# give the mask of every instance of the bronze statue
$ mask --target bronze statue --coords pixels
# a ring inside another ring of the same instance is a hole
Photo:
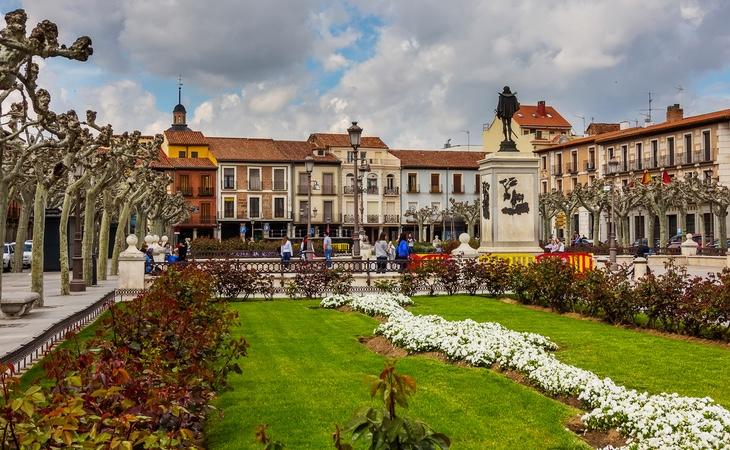
[[[503,92],[499,93],[499,99],[497,107],[495,111],[498,118],[502,121],[504,138],[501,146],[500,144],[500,151],[517,151],[516,147],[512,138],[514,134],[511,127],[511,121],[513,116],[520,108],[519,102],[517,100],[516,93],[512,93],[509,86],[504,86]]]

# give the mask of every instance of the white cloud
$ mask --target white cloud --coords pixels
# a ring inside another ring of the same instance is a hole
[[[268,114],[281,111],[294,97],[296,93],[296,88],[293,86],[279,86],[268,89],[266,88],[261,88],[259,93],[257,93],[251,97],[249,104],[251,111],[255,113],[261,113]]]

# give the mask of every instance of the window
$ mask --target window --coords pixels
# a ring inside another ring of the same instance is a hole
[[[558,191],[562,191],[563,189],[563,184],[562,179],[558,179],[557,182],[556,186]]]
[[[411,193],[417,193],[419,192],[418,185],[417,173],[408,173],[407,177],[408,183],[408,192]]]
[[[475,193],[478,194],[480,193],[481,182],[480,179],[480,174],[476,173],[478,174],[475,174]]]
[[[590,149],[589,147],[589,165],[588,169],[591,170],[595,170],[595,148],[591,147]]]
[[[703,140],[703,155],[704,161],[708,161],[712,160],[711,151],[710,130],[705,130],[702,132]]]
[[[367,152],[364,151],[360,151],[359,154],[361,163],[366,161],[368,159],[366,158]]]
[[[306,221],[309,211],[308,206],[309,208],[308,201],[304,200],[303,200],[299,202],[300,221]]]
[[[324,221],[328,223],[333,221],[333,204],[334,204],[332,200],[328,200],[323,202],[323,217]]]
[[[211,176],[209,175],[202,175],[201,178],[201,187],[206,188],[210,188],[211,186]]]
[[[179,151],[179,158],[187,158],[187,151]]]
[[[367,180],[367,193],[375,195],[379,194],[378,186],[378,182],[377,175],[373,173],[372,173],[368,175]]]
[[[259,191],[262,189],[261,182],[261,168],[248,168],[248,190],[255,191]]]
[[[393,190],[395,187],[395,176],[392,174],[388,174],[386,177],[386,188],[390,190]]]
[[[542,181],[542,193],[547,193],[548,191],[548,186],[547,181]]]
[[[286,168],[273,168],[273,190],[281,191],[286,189]]]
[[[211,175],[201,175],[200,182],[199,195],[204,196],[211,196],[213,195]]]
[[[547,156],[542,156],[541,159],[542,170],[547,170]]]
[[[675,141],[674,137],[667,137],[667,165],[670,166],[674,166],[675,162]]]
[[[261,218],[260,211],[260,201],[261,201],[260,197],[249,197],[248,202],[249,218]]]
[[[614,158],[614,148],[612,147],[608,147],[607,152],[607,160],[615,159]]]
[[[273,199],[274,205],[274,218],[285,218],[285,198],[283,197],[276,197]]]
[[[627,145],[623,145],[621,146],[622,158],[622,167],[623,171],[627,171],[628,169],[628,147]]]
[[[348,151],[347,154],[347,163],[353,163],[355,158],[355,152],[353,151]]]
[[[453,193],[458,194],[460,194],[464,193],[464,187],[462,183],[462,174],[457,173],[453,173]]]
[[[211,212],[211,204],[209,203],[201,203],[200,206],[200,223],[206,224],[208,223],[212,223]]]
[[[656,168],[658,165],[658,141],[653,139],[650,143],[651,149],[651,155],[652,163],[651,161],[652,168]]]
[[[235,168],[231,167],[223,167],[223,189],[235,189]]]
[[[530,131],[529,129],[523,129],[523,131],[522,129],[523,135],[527,135],[531,132]]]
[[[684,141],[685,161],[686,163],[691,164],[693,160],[693,156],[692,154],[693,150],[692,145],[692,135],[690,134],[685,134],[684,137]]]
[[[322,195],[335,195],[334,175],[333,173],[322,173]]]
[[[308,194],[311,185],[311,181],[307,172],[299,172],[298,177],[299,177],[298,190],[297,194]]]
[[[536,137],[534,138],[539,140],[543,138],[542,135],[542,130],[536,130],[535,136]]]
[[[186,175],[179,175],[178,183],[179,181],[178,191],[182,192],[184,196],[191,196],[192,194],[192,187],[190,186],[189,175],[184,174]]]
[[[628,180],[627,179],[623,179],[622,182],[622,184],[625,188],[628,184]]]
[[[191,158],[198,158],[198,152],[196,151],[191,151]]]
[[[638,239],[644,239],[645,237],[645,227],[644,216],[639,215],[634,217],[634,222],[635,220],[634,226],[635,238]]]
[[[556,167],[554,173],[556,175],[561,175],[562,173],[562,153],[557,153],[556,156]]]
[[[636,166],[637,170],[642,170],[643,166],[643,155],[642,153],[643,147],[642,143],[638,142],[635,144],[635,148]]]
[[[705,170],[704,173],[704,181],[709,183],[711,181],[713,174],[713,170]]]
[[[439,193],[441,192],[440,181],[440,174],[438,173],[431,173],[430,178],[430,192],[433,193]]]
[[[354,175],[352,173],[348,173],[346,176],[346,185],[345,192],[346,194],[350,194],[354,193],[354,189],[355,183]]]
[[[571,171],[572,173],[576,173],[578,172],[577,155],[577,151],[572,151],[571,154]]]
[[[577,188],[578,184],[578,179],[576,178],[572,178],[571,181],[571,190],[575,190]]]
[[[593,175],[592,174],[589,178],[589,185],[593,185],[595,182],[596,177]]]
[[[224,218],[235,218],[235,199],[232,197],[228,197],[224,198]]]

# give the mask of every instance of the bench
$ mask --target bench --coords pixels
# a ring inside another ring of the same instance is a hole
[[[4,294],[4,297],[0,301],[0,311],[9,317],[20,317],[28,313],[33,307],[36,301],[40,299],[40,295],[37,293],[18,293],[16,294]]]

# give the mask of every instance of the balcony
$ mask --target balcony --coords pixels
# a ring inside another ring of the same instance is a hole
[[[323,185],[322,187],[321,194],[324,195],[336,195],[337,190],[335,185]]]
[[[629,165],[630,170],[633,171],[640,171],[644,170],[644,164],[642,159],[638,159],[636,160],[630,160]]]
[[[453,194],[464,194],[465,192],[465,188],[463,184],[460,186],[453,186],[452,191]]]
[[[385,187],[384,190],[384,195],[387,196],[398,196],[399,194],[399,187]]]
[[[262,186],[261,181],[260,179],[250,179],[248,183],[248,190],[251,191],[260,191],[262,190]]]
[[[596,165],[594,160],[592,161],[584,161],[584,165],[585,171],[590,172],[595,172],[596,170]]]
[[[443,190],[442,185],[432,185],[431,184],[429,193],[435,193],[439,194],[443,192]]]
[[[420,193],[420,187],[418,186],[409,185],[407,189],[407,193]]]
[[[215,218],[211,216],[201,216],[199,219],[198,223],[203,224],[209,225],[211,224],[215,224]]]
[[[651,157],[644,159],[644,168],[647,169],[654,169],[658,168],[658,161],[655,159]]]
[[[355,191],[355,190],[354,186],[350,186],[344,186],[343,189],[343,193],[346,195],[353,195]]]
[[[384,215],[384,223],[391,224],[401,223],[400,222],[400,216],[396,214],[388,214]]]
[[[556,176],[562,176],[563,174],[563,169],[561,165],[554,165],[552,168],[552,174]]]
[[[577,174],[578,172],[578,165],[577,161],[572,161],[566,164],[566,172],[570,174]]]
[[[379,188],[376,186],[368,186],[366,190],[367,194],[376,195],[380,194],[379,193]]]
[[[198,196],[201,197],[211,197],[215,194],[212,187],[199,187],[198,190]]]
[[[193,191],[192,187],[188,186],[183,186],[185,187],[180,187],[178,188],[178,192],[181,192],[183,196],[187,197],[191,197],[193,195]]]
[[[367,214],[366,217],[366,223],[371,224],[379,224],[380,222],[380,216],[377,214]]]
[[[693,161],[696,163],[701,163],[712,162],[712,156],[711,149],[705,149],[703,150],[695,150],[693,153]]]
[[[343,217],[343,222],[346,223],[354,223],[354,214],[344,214]]]

